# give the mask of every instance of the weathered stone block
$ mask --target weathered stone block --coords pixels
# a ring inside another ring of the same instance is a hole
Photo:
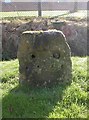
[[[36,86],[42,86],[51,85],[63,82],[67,82],[71,81],[71,70],[72,68],[70,54],[70,49],[66,41],[66,39],[62,32],[61,31],[53,30],[50,30],[46,31],[29,31],[23,32],[23,33],[20,40],[18,51],[19,66],[20,78],[19,78],[21,83],[27,83],[28,85],[30,84]]]

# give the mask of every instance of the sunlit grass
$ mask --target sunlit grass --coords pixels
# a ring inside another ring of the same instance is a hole
[[[49,89],[50,88],[28,88],[24,86],[23,87],[19,86],[19,82],[18,79],[19,75],[18,70],[19,64],[17,58],[16,60],[6,61],[0,62],[0,66],[2,66],[2,73],[0,74],[2,81],[2,85],[1,87],[3,92],[2,95],[2,112],[3,118],[87,118],[87,82],[89,78],[89,77],[87,74],[87,57],[72,57],[72,70],[73,78],[71,84],[67,86],[63,85],[59,86],[60,85],[57,85]]]
[[[24,17],[28,16],[32,17],[30,16],[38,16],[38,11],[16,11],[14,12],[0,12],[0,15],[2,18],[7,17],[17,17],[24,16]],[[69,12],[67,11],[42,11],[42,16],[46,16],[46,17],[50,16],[54,16],[61,15]]]
[[[85,10],[79,10],[79,11],[74,13],[70,13],[69,10],[64,10],[60,11],[61,10],[57,11],[42,11],[42,16],[45,17],[50,17],[57,16],[62,17],[62,16],[66,18],[67,17],[72,18],[76,17],[74,18],[82,18],[80,19],[85,18],[87,18],[87,11]],[[32,17],[33,16],[37,17],[38,15],[38,11],[15,11],[13,12],[0,12],[0,18],[13,17]]]

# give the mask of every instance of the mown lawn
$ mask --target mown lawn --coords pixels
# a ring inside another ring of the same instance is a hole
[[[42,11],[42,17],[50,17],[57,16],[62,17],[62,16],[66,18],[66,17],[71,18],[69,17],[73,18],[71,17],[76,18],[77,17],[78,18],[82,18],[80,19],[85,18],[87,18],[87,10],[78,10],[78,11],[74,13],[70,13],[69,10],[61,10],[63,11],[59,10],[57,11]],[[15,11],[13,12],[0,12],[0,18],[16,17],[30,17],[34,16],[37,17],[38,15],[38,11]]]
[[[38,16],[38,11],[15,11],[13,12],[0,12],[0,14],[1,18],[8,17],[20,17],[24,16],[24,17],[28,16],[32,17],[30,16]],[[50,16],[54,16],[66,14],[68,13],[68,9],[67,11],[63,10],[65,11],[42,11],[42,16],[49,17]]]
[[[89,76],[87,73],[87,57],[81,57],[83,58],[77,57],[72,57],[72,72],[73,76],[72,81],[70,85],[57,85],[51,88],[34,88],[30,87],[30,88],[20,86],[18,80],[18,74],[19,76],[18,69],[19,66],[17,58],[16,60],[6,61],[0,62],[0,67],[2,67],[2,72],[0,72],[0,75],[2,80],[1,84],[2,92],[2,117],[5,118],[87,118],[87,100],[88,102],[87,93],[87,82],[89,78]]]

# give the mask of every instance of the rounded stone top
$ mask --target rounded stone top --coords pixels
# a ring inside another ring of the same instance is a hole
[[[26,31],[21,34],[39,34],[44,33],[49,34],[58,33],[63,34],[62,31],[54,29],[49,29],[51,30],[42,31],[44,30],[34,31]]]

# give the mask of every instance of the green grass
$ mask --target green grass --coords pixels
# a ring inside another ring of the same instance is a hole
[[[1,76],[2,81],[1,85],[2,83],[1,89],[2,87],[2,117],[5,118],[87,118],[87,89],[87,82],[89,78],[89,77],[87,74],[87,57],[81,57],[83,58],[77,57],[72,57],[72,70],[73,78],[71,84],[67,86],[68,85],[57,85],[51,88],[31,88],[33,87],[28,88],[24,86],[20,86],[19,84],[18,77],[19,76],[18,69],[19,66],[17,58],[16,60],[6,61],[0,62],[0,66],[2,67],[2,71],[4,71],[0,74]]]
[[[85,10],[80,10],[77,12],[73,13],[69,13],[69,10],[65,10],[61,11],[60,10],[58,11],[42,11],[42,16],[45,17],[50,17],[59,16],[59,19],[61,17],[68,18],[72,18],[70,19],[75,18],[82,18],[80,19],[84,18],[87,18],[87,11]],[[38,14],[38,11],[15,11],[13,12],[0,12],[0,18],[16,17],[32,17],[36,16],[37,18]]]
[[[24,17],[28,16],[32,17],[30,16],[38,16],[38,11],[16,11],[14,12],[0,12],[0,16],[3,18],[8,17],[23,17],[24,15]],[[61,15],[69,12],[67,11],[43,11],[42,14],[42,16],[47,16],[45,17],[54,16]]]

